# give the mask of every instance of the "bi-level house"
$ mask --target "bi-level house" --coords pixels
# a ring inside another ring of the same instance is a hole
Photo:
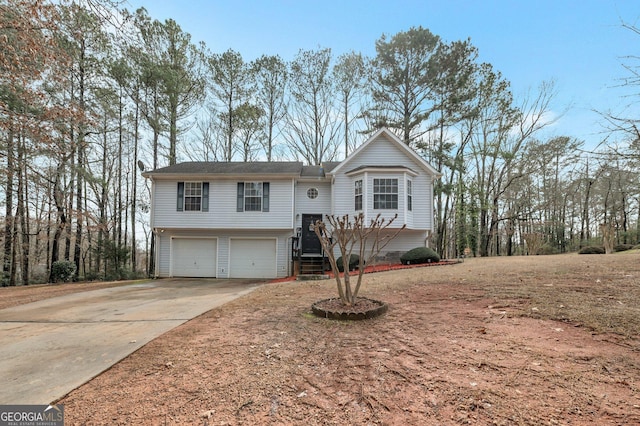
[[[364,214],[366,222],[380,214],[389,219],[398,215],[392,226],[399,227],[406,223],[406,228],[385,248],[386,252],[398,254],[419,246],[426,246],[433,227],[433,182],[440,174],[389,130],[381,128],[342,162],[325,163],[320,166],[306,166],[299,162],[186,162],[143,173],[152,183],[151,226],[156,237],[156,277],[276,278],[293,274],[295,259],[319,257],[322,252],[319,242],[310,225],[327,215]]]

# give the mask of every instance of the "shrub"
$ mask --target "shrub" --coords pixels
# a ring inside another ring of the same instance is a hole
[[[52,264],[52,272],[51,274],[53,282],[60,282],[58,281],[66,282],[71,281],[74,277],[76,272],[76,268],[75,264],[69,261],[64,260],[62,261],[57,261]]]
[[[91,281],[89,282],[95,281],[99,281],[101,278],[101,276],[99,272],[93,271],[89,271],[85,273],[84,278],[85,281]]]
[[[534,254],[549,255],[557,254],[559,253],[559,249],[555,246],[549,243],[547,243],[543,245],[542,246],[538,252]]]
[[[426,247],[417,247],[407,252],[400,257],[401,263],[406,265],[411,264],[418,264],[436,262],[440,262],[440,257],[433,249]]]
[[[621,244],[614,246],[614,252],[620,252],[629,250],[633,249],[634,246],[630,244]]]
[[[349,271],[352,271],[358,268],[360,258],[359,255],[353,254],[351,254],[349,260]],[[343,259],[341,255],[336,261],[337,266],[340,272],[344,272],[344,270]]]
[[[580,254],[605,254],[605,250],[604,247],[598,246],[588,246],[583,248],[577,253]]]

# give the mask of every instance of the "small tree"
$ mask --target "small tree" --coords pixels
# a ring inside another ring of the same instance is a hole
[[[389,234],[382,235],[391,225],[397,217],[397,213],[391,220],[384,219],[379,213],[366,227],[364,215],[360,213],[352,218],[348,215],[340,216],[328,215],[325,221],[316,221],[314,229],[328,258],[335,277],[339,296],[344,304],[350,306],[354,305],[361,286],[366,264],[370,264],[375,258],[406,226],[391,229]],[[350,259],[355,247],[357,246],[359,261],[357,284],[352,288],[348,268],[345,268],[344,283],[341,277],[334,250],[337,245],[342,259]]]
[[[610,254],[614,252],[615,238],[616,236],[614,227],[610,224],[606,223],[602,223],[600,226],[600,230],[602,234],[603,244],[606,254]]]
[[[527,251],[528,255],[538,255],[544,243],[544,235],[539,232],[532,232],[523,234],[523,238],[527,246]]]

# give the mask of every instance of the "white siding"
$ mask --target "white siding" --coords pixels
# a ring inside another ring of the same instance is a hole
[[[413,210],[414,224],[413,228],[416,228],[433,230],[433,186],[431,176],[423,174],[412,179],[413,183],[412,189],[413,191]]]
[[[301,227],[301,216],[304,214],[331,214],[331,186],[330,182],[322,182],[318,181],[314,182],[304,182],[297,182],[295,194],[295,210],[296,214],[295,221],[295,227]],[[307,194],[308,188],[316,188],[318,191],[318,197],[315,199],[308,198]]]
[[[209,212],[193,212],[177,211],[176,207],[177,199],[177,181],[171,181],[155,180],[154,185],[154,205],[152,223],[155,228],[178,228],[223,229],[227,228],[250,229],[276,229],[293,228],[292,214],[293,210],[293,180],[264,180],[270,183],[270,193],[269,212],[236,212],[237,180],[209,181]]]
[[[335,215],[355,214],[354,205],[354,181],[363,179],[363,203],[364,211],[367,221],[375,217],[378,213],[382,213],[383,217],[389,219],[398,213],[398,219],[394,222],[400,225],[405,224],[411,229],[432,229],[432,218],[433,198],[432,177],[413,159],[380,136],[380,138],[372,142],[354,158],[344,165],[336,176],[333,191],[333,209]],[[373,178],[398,178],[398,210],[373,210],[373,182]],[[404,172],[390,171],[364,171],[355,175],[347,176],[343,174],[362,166],[402,166],[420,174],[416,177]],[[406,212],[406,181],[409,177],[412,181],[413,212]]]
[[[157,275],[163,277],[168,277],[170,273],[170,238],[168,234],[162,233],[158,235],[156,241],[156,250],[157,254],[156,265]]]

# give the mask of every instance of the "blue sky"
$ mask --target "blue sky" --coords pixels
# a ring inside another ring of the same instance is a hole
[[[204,41],[211,52],[218,53],[231,49],[240,52],[245,60],[250,61],[264,54],[277,54],[289,62],[300,49],[331,48],[334,56],[353,50],[369,56],[375,56],[375,42],[383,34],[391,35],[419,26],[427,28],[447,42],[469,38],[478,49],[481,61],[490,63],[510,81],[515,95],[523,96],[530,90],[534,90],[544,81],[555,80],[557,94],[552,106],[554,115],[564,113],[554,125],[547,130],[547,136],[564,135],[573,136],[593,146],[603,138],[600,116],[592,110],[621,112],[633,100],[623,95],[632,93],[630,89],[619,89],[620,79],[628,75],[621,63],[631,63],[625,56],[640,55],[640,36],[622,27],[622,22],[640,26],[640,0],[536,0],[530,1],[508,0],[422,0],[365,1],[247,0],[130,0],[124,6],[132,10],[144,5],[151,17],[160,20],[172,18],[196,41]]]

